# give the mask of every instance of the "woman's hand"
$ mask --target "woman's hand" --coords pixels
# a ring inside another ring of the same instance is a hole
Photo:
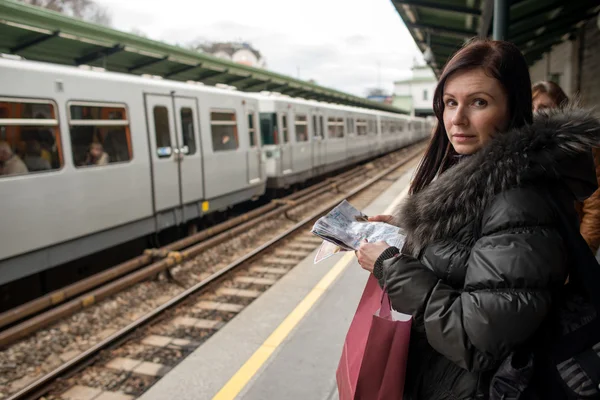
[[[369,222],[382,222],[390,224],[395,225],[394,220],[394,216],[390,215],[378,215],[370,217],[368,219]]]
[[[366,240],[363,240],[360,245],[358,250],[355,253],[362,268],[370,272],[373,272],[375,262],[382,252],[386,250],[390,246],[385,242],[368,243]]]

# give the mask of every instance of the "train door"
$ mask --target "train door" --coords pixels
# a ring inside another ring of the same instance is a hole
[[[178,160],[180,177],[182,203],[187,204],[201,200],[204,196],[201,152],[199,140],[198,141],[199,134],[197,112],[197,101],[193,98],[174,97],[175,117],[175,121],[177,148],[173,149],[173,153]]]
[[[281,152],[281,156],[280,160],[281,164],[281,170],[284,175],[292,173],[292,146],[290,142],[290,125],[289,114],[287,111],[279,114],[279,120],[280,118],[279,125],[281,128],[280,140],[281,140],[280,148]]]
[[[370,116],[368,125],[369,127],[368,131],[369,153],[371,155],[375,155],[378,151],[378,143],[377,124],[377,120],[375,116]]]
[[[324,139],[324,120],[322,115],[316,114],[312,114],[313,142],[312,140],[313,156],[313,167],[318,167],[324,164],[325,160],[325,147],[326,145]]]
[[[249,147],[247,153],[247,165],[248,183],[251,185],[261,183],[262,177],[261,143],[259,139],[257,113],[255,109],[249,107],[246,109],[247,121],[248,125]]]
[[[346,126],[347,146],[347,152],[348,158],[353,158],[359,155],[360,149],[360,139],[357,135],[356,124],[356,120],[352,114],[346,114],[345,122]]]
[[[180,207],[181,203],[179,164],[180,158],[173,111],[173,98],[168,95],[145,95],[149,141],[151,149],[151,153],[153,184],[154,206],[157,212]],[[177,220],[173,223],[179,223],[183,221]]]

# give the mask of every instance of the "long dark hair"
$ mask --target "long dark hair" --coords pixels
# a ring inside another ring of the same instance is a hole
[[[442,173],[457,162],[457,155],[447,136],[443,120],[444,105],[443,98],[445,84],[448,78],[456,72],[479,68],[483,68],[487,75],[498,80],[505,90],[508,96],[508,107],[510,119],[508,129],[516,128],[532,123],[532,107],[531,82],[526,61],[517,47],[511,43],[502,41],[495,41],[484,39],[474,39],[457,52],[447,63],[441,75],[434,94],[433,107],[437,122],[434,132],[424,156],[420,163],[410,188],[411,195],[424,189],[434,179],[436,175]]]

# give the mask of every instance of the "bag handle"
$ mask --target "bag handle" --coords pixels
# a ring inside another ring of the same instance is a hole
[[[381,300],[380,301],[381,305],[379,313],[379,316],[382,318],[387,319],[391,318],[391,302],[388,294],[387,293],[387,288],[385,285],[382,290]]]

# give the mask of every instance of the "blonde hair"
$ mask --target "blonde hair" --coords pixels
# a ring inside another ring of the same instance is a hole
[[[8,142],[4,141],[0,141],[0,150],[5,150],[11,153],[11,155],[13,151],[11,147]]]

